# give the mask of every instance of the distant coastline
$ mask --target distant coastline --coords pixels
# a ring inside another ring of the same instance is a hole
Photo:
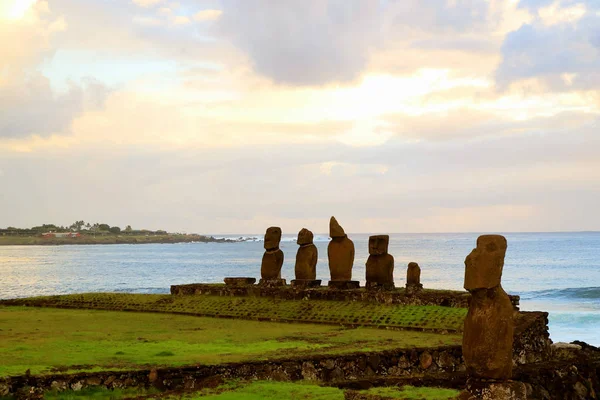
[[[98,245],[121,244],[149,244],[190,243],[194,242],[207,243],[231,243],[243,241],[243,239],[215,238],[216,237],[194,234],[174,234],[152,235],[117,235],[110,234],[106,235],[82,235],[78,237],[53,237],[31,236],[0,236],[0,246],[36,246],[45,245],[49,246],[66,245]]]

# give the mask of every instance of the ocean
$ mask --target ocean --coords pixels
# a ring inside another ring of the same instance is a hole
[[[0,299],[45,295],[94,292],[168,293],[171,284],[222,282],[226,276],[251,276],[260,278],[260,264],[263,251],[261,235],[253,235],[248,241],[236,243],[199,243],[130,245],[0,246]],[[600,347],[600,232],[578,233],[505,233],[508,243],[502,285],[508,293],[521,296],[521,309],[527,311],[548,311],[551,338],[554,342],[581,340]],[[462,290],[465,258],[474,247],[478,234],[470,233],[446,234],[391,234],[389,251],[395,258],[395,280],[397,286],[404,287],[407,263],[418,262],[422,270],[421,280],[425,288]],[[368,234],[349,234],[357,249],[352,277],[364,284],[365,264],[368,255]],[[286,255],[281,277],[291,280],[294,276],[294,265],[296,249],[295,235],[284,235],[280,246]],[[319,252],[317,278],[327,281],[329,276],[327,264],[328,235],[314,235]],[[241,235],[230,235],[235,239]]]

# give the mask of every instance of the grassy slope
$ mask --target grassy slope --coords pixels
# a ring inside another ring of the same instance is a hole
[[[217,400],[296,400],[300,399],[311,400],[344,400],[344,395],[342,390],[332,387],[323,387],[308,383],[298,383],[263,381],[259,381],[246,384],[232,384],[215,390],[211,390],[190,394],[165,397],[132,390],[118,390],[114,391],[103,389],[94,389],[78,392],[48,393],[44,398],[48,400],[94,399],[101,400],[123,399],[129,397],[143,395],[150,399],[165,399],[170,400],[177,399],[196,400],[200,399]],[[449,400],[454,398],[458,395],[458,391],[450,389],[432,388],[418,388],[407,386],[400,389],[396,387],[382,388],[373,388],[362,393],[374,394],[393,399],[404,399]]]
[[[92,310],[69,310],[46,308],[6,307],[0,306],[0,376],[22,374],[29,368],[32,374],[48,372],[50,368],[82,366],[84,370],[115,368],[135,368],[148,365],[171,366],[194,364],[207,364],[297,356],[309,354],[335,353],[460,344],[461,336],[454,334],[443,335],[430,333],[363,328],[351,329],[328,325],[292,324],[207,318],[168,314],[115,312]]]
[[[117,310],[146,311],[180,313],[209,316],[240,318],[258,320],[272,320],[296,322],[314,322],[334,324],[352,324],[364,326],[376,326],[397,328],[443,330],[451,332],[461,332],[467,309],[436,306],[415,306],[387,305],[378,303],[313,300],[308,301],[296,300],[281,300],[257,297],[197,296],[181,296],[138,294],[90,293],[14,300],[7,303],[39,306]]]

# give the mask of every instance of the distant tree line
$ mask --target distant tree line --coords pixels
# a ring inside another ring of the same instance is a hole
[[[118,226],[111,226],[105,223],[96,223],[92,224],[83,220],[79,220],[68,226],[60,226],[53,224],[44,224],[30,228],[24,228],[8,227],[5,229],[0,229],[0,235],[5,236],[35,236],[50,232],[62,233],[67,232],[79,232],[83,234],[113,234],[136,235],[164,235],[168,233],[163,230],[156,230],[156,231],[141,229],[143,230],[135,230],[128,224],[123,230]]]

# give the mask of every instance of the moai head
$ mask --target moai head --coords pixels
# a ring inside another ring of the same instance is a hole
[[[330,232],[329,234],[331,238],[341,238],[346,237],[344,230],[339,224],[333,215],[330,220]]]
[[[369,255],[383,255],[388,253],[389,235],[374,235],[369,237]]]
[[[313,233],[304,227],[299,233],[298,236],[297,240],[297,244],[301,246],[304,245],[312,244],[313,242]]]
[[[505,255],[507,248],[507,242],[504,236],[498,235],[482,235],[477,240],[477,247],[466,257],[465,264],[465,271],[464,288],[469,291],[477,289],[490,289],[500,285]]]
[[[278,249],[281,238],[282,233],[281,228],[277,227],[269,227],[266,232],[264,239],[264,248],[267,250],[273,250]]]

